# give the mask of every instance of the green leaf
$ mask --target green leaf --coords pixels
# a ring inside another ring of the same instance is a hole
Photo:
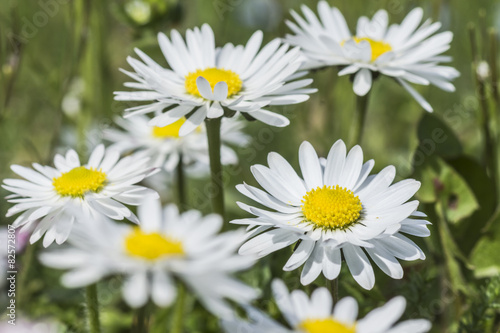
[[[442,157],[449,158],[461,155],[462,151],[462,146],[454,132],[441,120],[433,114],[427,113],[422,118],[418,126],[417,134],[420,142],[414,160],[425,159],[426,156],[438,155]]]
[[[437,214],[440,218],[437,224],[442,248],[443,249],[446,266],[452,287],[453,291],[461,291],[466,295],[470,293],[470,291],[462,272],[459,260],[463,262],[465,265],[470,266],[470,265],[460,249],[457,245],[448,227],[448,224],[444,215],[446,211],[440,204],[436,204],[436,210]]]
[[[415,178],[420,180],[422,184],[421,188],[417,193],[417,198],[425,203],[438,203],[444,207],[444,212],[446,220],[452,224],[458,224],[479,208],[478,203],[472,191],[465,180],[452,168],[442,159],[436,156],[427,158],[425,163],[415,169]]]
[[[478,241],[471,254],[470,259],[475,268],[474,271],[474,275],[479,278],[490,277],[500,275],[500,261],[499,257],[500,249],[500,214],[494,219],[489,231]]]
[[[483,231],[487,224],[492,218],[495,212],[498,201],[496,194],[494,183],[486,173],[484,167],[470,157],[462,156],[448,161],[448,162],[462,177],[467,183],[474,195],[479,206],[477,210],[469,217],[461,223],[452,227],[452,232],[459,241],[464,252],[469,254],[481,236]]]

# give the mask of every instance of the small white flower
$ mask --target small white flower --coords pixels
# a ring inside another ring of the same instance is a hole
[[[240,254],[255,254],[261,257],[296,243],[297,247],[284,267],[287,272],[304,265],[301,276],[301,284],[308,285],[322,273],[328,280],[336,279],[341,269],[341,252],[353,277],[365,290],[373,288],[375,280],[373,268],[366,254],[388,275],[396,279],[402,278],[403,270],[397,259],[407,260],[426,259],[420,247],[401,233],[422,237],[428,236],[427,221],[411,218],[426,216],[417,211],[418,200],[407,202],[418,190],[420,183],[410,178],[391,185],[395,176],[395,167],[387,166],[378,174],[369,176],[374,164],[373,159],[363,164],[363,152],[359,146],[353,147],[346,157],[346,145],[339,139],[332,147],[323,166],[310,143],[304,142],[299,149],[299,160],[303,178],[298,175],[286,160],[277,153],[269,153],[268,158],[269,168],[262,165],[253,165],[251,170],[255,178],[265,191],[246,184],[238,185],[237,189],[249,198],[273,211],[266,210],[239,203],[240,207],[257,217],[235,220],[231,223],[249,225],[249,239],[239,250]]]
[[[185,122],[185,117],[165,127],[148,126],[149,117],[143,115],[139,115],[131,119],[116,118],[114,122],[126,131],[115,129],[107,129],[104,133],[104,138],[113,143],[108,149],[117,149],[121,153],[127,154],[133,152],[150,157],[153,166],[162,167],[168,172],[172,172],[176,167],[181,157],[185,166],[198,170],[203,167],[208,173],[209,169],[208,142],[204,124],[200,125],[196,130],[185,136],[179,136],[179,129]],[[244,123],[238,120],[224,118],[221,127],[221,161],[223,165],[234,164],[238,163],[238,157],[230,145],[239,146],[246,146],[251,138],[241,131]]]
[[[125,117],[155,112],[155,116],[148,125],[161,127],[171,124],[184,117],[188,120],[181,126],[179,134],[183,136],[197,128],[207,118],[218,118],[224,115],[224,109],[243,113],[267,124],[280,127],[286,126],[290,123],[286,117],[264,109],[271,105],[284,105],[300,103],[308,99],[310,94],[317,90],[304,88],[312,83],[312,79],[295,80],[307,72],[297,72],[301,64],[298,60],[300,53],[298,48],[290,50],[287,44],[281,45],[280,38],[274,39],[259,51],[264,34],[260,31],[255,32],[245,46],[228,44],[221,48],[216,48],[214,34],[209,25],[205,24],[200,28],[186,31],[186,42],[177,30],[172,30],[170,39],[161,32],[158,36],[159,45],[171,69],[163,68],[140,50],[135,50],[143,63],[129,56],[128,61],[136,72],[122,71],[136,81],[124,84],[128,87],[140,90],[135,92],[125,91],[116,93],[115,99],[122,101],[152,101],[152,103],[127,109]]]
[[[167,206],[162,210],[159,200],[149,199],[138,207],[139,226],[119,224],[109,220],[104,220],[87,228],[80,228],[70,236],[68,242],[72,247],[45,252],[41,256],[41,261],[46,265],[54,268],[71,270],[62,277],[62,283],[67,287],[79,287],[95,283],[107,275],[122,274],[127,277],[123,287],[123,297],[131,307],[140,307],[150,299],[159,306],[168,306],[174,301],[176,294],[175,278],[183,282],[193,291],[208,310],[222,317],[227,317],[233,314],[230,306],[226,299],[242,304],[246,304],[257,296],[256,291],[232,277],[231,274],[248,268],[254,263],[254,259],[239,256],[235,251],[241,244],[244,232],[235,231],[218,234],[222,227],[223,222],[220,216],[212,214],[202,217],[200,212],[193,210],[180,214],[174,205]]]
[[[85,223],[99,215],[104,215],[117,220],[128,219],[133,222],[137,222],[137,218],[123,203],[137,206],[145,195],[159,196],[156,192],[144,187],[135,185],[156,170],[148,166],[149,158],[138,158],[134,156],[129,156],[120,160],[118,152],[106,151],[103,145],[99,145],[93,151],[87,164],[81,165],[78,155],[74,150],[69,150],[65,156],[57,154],[54,159],[55,168],[34,163],[32,169],[17,165],[12,165],[10,169],[27,180],[15,179],[4,179],[2,187],[15,194],[9,196],[8,201],[16,204],[7,211],[7,217],[22,213],[12,224],[15,228],[23,226],[23,230],[29,230],[36,225],[30,239],[31,243],[37,242],[45,233],[43,244],[47,248],[54,240],[58,244],[62,244],[68,237],[75,222]]]
[[[490,68],[487,62],[485,61],[480,61],[476,69],[477,76],[482,80],[484,81],[485,80],[490,76]]]
[[[452,67],[439,65],[440,63],[451,61],[451,57],[440,55],[449,49],[453,34],[448,31],[431,36],[440,29],[441,23],[427,20],[419,26],[423,16],[423,10],[417,7],[409,13],[401,24],[388,25],[388,13],[384,10],[380,10],[370,19],[364,16],[359,18],[355,36],[351,34],[343,16],[337,8],[331,6],[325,1],[319,1],[318,6],[319,19],[306,5],[301,6],[305,20],[293,10],[291,13],[297,24],[287,20],[287,24],[295,35],[286,35],[286,41],[302,48],[306,61],[304,68],[318,68],[326,66],[343,66],[338,75],[354,74],[353,91],[360,96],[366,95],[371,88],[374,73],[379,73],[393,78],[407,90],[425,110],[432,112],[432,107],[409,83],[425,85],[432,84],[448,92],[453,92],[456,88],[449,82],[459,76],[459,72]]]
[[[418,319],[403,321],[396,324],[405,311],[406,303],[404,297],[399,296],[392,299],[383,306],[369,312],[364,318],[357,320],[358,312],[358,305],[355,299],[351,297],[342,298],[334,307],[329,291],[324,287],[316,289],[310,298],[301,290],[294,290],[291,294],[281,280],[274,280],[272,286],[275,300],[284,317],[291,328],[287,328],[276,322],[261,312],[252,308],[248,308],[248,314],[251,319],[250,323],[235,319],[223,322],[223,327],[227,333],[243,332],[248,333],[325,333],[329,332],[342,333],[424,333],[430,330],[431,324],[428,320]]]

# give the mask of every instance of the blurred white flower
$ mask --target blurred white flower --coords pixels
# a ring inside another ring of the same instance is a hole
[[[181,137],[193,131],[207,118],[220,118],[227,110],[229,118],[233,112],[240,112],[272,126],[282,127],[289,125],[289,120],[283,116],[265,109],[269,105],[286,105],[304,102],[316,89],[304,88],[312,83],[311,79],[296,80],[307,73],[297,71],[300,66],[298,48],[290,50],[287,44],[282,45],[278,37],[260,49],[264,34],[260,31],[255,32],[245,46],[228,44],[221,48],[216,48],[214,34],[210,26],[205,24],[199,29],[187,30],[185,42],[178,31],[172,30],[170,39],[161,32],[158,36],[159,45],[171,69],[165,69],[140,50],[135,50],[143,62],[130,57],[126,59],[136,72],[121,70],[135,81],[126,83],[126,87],[137,89],[139,91],[126,91],[116,92],[115,100],[124,101],[152,101],[152,103],[127,109],[125,117],[148,113],[155,113],[155,117],[149,122],[150,126],[164,127],[186,117],[187,119],[181,127],[179,133]]]
[[[329,291],[324,287],[316,289],[310,299],[303,290],[294,290],[291,294],[281,280],[274,280],[272,286],[274,297],[283,316],[291,328],[285,327],[254,308],[248,308],[248,315],[251,321],[247,322],[242,320],[234,319],[222,322],[226,333],[244,332],[249,333],[328,333],[421,333],[428,332],[432,326],[428,320],[420,319],[415,319],[403,321],[396,324],[405,311],[406,302],[403,296],[395,297],[384,305],[371,311],[363,319],[357,319],[358,313],[358,305],[355,299],[351,297],[345,297],[334,305]]]
[[[85,87],[85,81],[81,78],[75,78],[71,83],[67,93],[63,98],[61,107],[66,116],[70,118],[74,118],[80,113],[82,105],[82,95],[84,91]]]
[[[134,22],[140,25],[148,23],[151,19],[151,8],[150,4],[144,1],[137,0],[128,1],[125,5],[125,11]]]
[[[80,287],[94,283],[106,276],[116,274],[124,274],[127,278],[123,288],[123,297],[131,307],[139,307],[145,304],[150,297],[158,306],[169,306],[176,297],[175,277],[188,286],[209,311],[223,317],[229,317],[234,313],[226,299],[242,304],[246,304],[257,296],[255,290],[232,277],[233,273],[249,268],[254,262],[254,258],[237,256],[236,250],[241,244],[244,231],[234,231],[217,234],[221,229],[223,221],[219,215],[209,215],[202,217],[200,212],[193,210],[179,214],[176,206],[172,205],[167,206],[162,210],[159,200],[148,199],[138,207],[139,226],[135,227],[103,220],[86,228],[79,228],[69,239],[70,247],[46,252],[41,255],[41,262],[48,266],[61,269],[71,269],[62,278],[63,285],[70,287]]]
[[[369,176],[375,161],[370,160],[363,164],[363,153],[360,147],[355,145],[346,156],[346,145],[339,139],[332,147],[326,160],[321,161],[310,143],[305,141],[299,148],[299,160],[302,179],[286,160],[277,153],[269,153],[268,158],[269,168],[262,165],[253,165],[251,170],[256,180],[265,191],[246,184],[238,185],[236,189],[249,198],[272,211],[262,209],[238,202],[238,206],[257,217],[235,220],[231,223],[249,225],[248,241],[239,249],[240,254],[250,254],[262,257],[296,243],[296,247],[283,269],[287,271],[294,270],[304,264],[300,280],[303,285],[311,284],[321,273],[329,280],[335,279],[341,270],[341,252],[353,277],[364,289],[372,289],[376,280],[367,252],[377,266],[394,279],[401,279],[404,271],[397,259],[408,260],[426,259],[420,247],[401,233],[422,237],[429,236],[428,221],[411,218],[426,216],[417,211],[418,201],[408,201],[420,187],[420,182],[412,179],[404,180],[392,185],[395,175],[395,169],[392,165],[385,168],[378,174]]]
[[[139,115],[131,119],[116,118],[114,122],[125,131],[111,128],[104,131],[104,138],[113,143],[108,149],[114,149],[123,154],[134,153],[151,158],[151,164],[156,167],[163,167],[166,171],[171,172],[176,168],[181,157],[184,165],[188,167],[187,171],[197,171],[201,168],[208,172],[209,168],[208,142],[204,123],[194,131],[185,136],[179,136],[179,129],[185,122],[185,117],[165,127],[148,126],[149,117],[143,115]],[[238,157],[230,145],[242,147],[247,145],[251,139],[241,131],[245,123],[233,118],[229,119],[224,118],[221,127],[221,161],[223,165],[234,164],[238,163]]]
[[[12,165],[11,170],[27,180],[15,179],[4,179],[2,187],[15,194],[8,196],[8,202],[16,204],[7,211],[7,217],[21,213],[12,224],[16,228],[21,227],[25,230],[35,229],[30,238],[31,243],[37,242],[45,233],[43,244],[47,248],[54,240],[58,244],[62,244],[68,237],[75,222],[85,223],[99,215],[103,215],[119,220],[126,218],[137,223],[137,217],[123,204],[138,205],[145,195],[158,196],[156,192],[144,187],[135,185],[158,170],[148,166],[149,158],[142,158],[134,156],[129,156],[120,160],[118,151],[106,151],[103,145],[99,145],[93,151],[87,164],[81,165],[78,155],[74,150],[69,150],[65,156],[57,154],[54,159],[55,168],[34,163],[32,169],[17,165]]]
[[[490,74],[490,68],[487,62],[485,61],[480,61],[476,69],[476,72],[479,78],[480,79],[484,81],[485,80],[489,78]]]
[[[388,13],[384,10],[380,10],[370,19],[364,16],[359,18],[355,36],[351,34],[343,16],[337,8],[331,6],[325,1],[319,1],[318,6],[318,17],[305,5],[301,6],[305,19],[294,11],[290,12],[297,23],[286,22],[295,35],[286,35],[286,41],[293,45],[301,46],[306,63],[304,67],[308,69],[329,66],[342,66],[339,75],[354,74],[353,91],[360,96],[366,95],[371,88],[373,76],[377,73],[393,78],[409,92],[425,110],[432,112],[432,107],[409,83],[425,85],[432,84],[448,92],[455,92],[455,87],[449,82],[459,76],[459,72],[453,67],[439,65],[440,63],[451,61],[451,57],[440,55],[449,49],[453,36],[452,32],[447,31],[431,36],[442,27],[440,22],[431,23],[429,19],[419,26],[423,16],[423,10],[417,7],[409,13],[401,24],[388,25]]]

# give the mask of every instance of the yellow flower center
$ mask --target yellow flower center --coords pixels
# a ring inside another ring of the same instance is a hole
[[[328,332],[343,333],[356,333],[355,325],[348,326],[333,319],[328,318],[326,319],[307,319],[300,323],[298,328],[302,330],[307,333],[324,333]]]
[[[234,72],[233,71],[215,68],[208,68],[204,70],[198,70],[194,72],[189,73],[185,78],[185,87],[187,92],[192,95],[199,97],[202,97],[198,90],[196,83],[197,78],[201,76],[205,78],[209,83],[213,91],[215,85],[219,82],[226,82],[228,86],[228,98],[237,93],[241,91],[242,87],[242,81],[239,76],[239,75]]]
[[[361,214],[362,206],[358,197],[354,196],[353,192],[337,185],[337,187],[325,186],[310,190],[304,196],[302,202],[302,210],[307,220],[319,228],[326,229],[345,229],[358,220]]]
[[[64,173],[59,177],[53,179],[53,185],[58,194],[62,196],[83,197],[88,192],[94,192],[96,193],[102,190],[106,182],[106,174],[100,170],[96,170],[93,168],[88,169],[85,167],[81,166],[72,169],[68,172]]]
[[[184,118],[180,118],[180,119],[173,123],[163,127],[160,127],[154,126],[152,131],[152,135],[157,138],[179,138],[179,131],[182,125],[185,123],[186,119]]]
[[[131,256],[140,257],[149,260],[154,260],[168,256],[179,256],[184,254],[183,246],[181,242],[164,236],[159,233],[144,233],[140,228],[136,227],[125,239],[125,248],[127,253]]]
[[[352,38],[356,43],[360,43],[362,41],[368,41],[371,47],[371,60],[372,62],[376,60],[377,58],[383,54],[392,50],[392,48],[390,44],[383,41],[378,41],[370,39],[371,38],[364,37],[358,38],[360,37],[354,37]]]

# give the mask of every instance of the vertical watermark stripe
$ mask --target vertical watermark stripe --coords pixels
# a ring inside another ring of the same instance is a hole
[[[6,249],[7,253],[6,258],[7,263],[6,267],[7,283],[8,281],[7,290],[8,303],[7,308],[8,324],[15,326],[16,322],[16,282],[17,278],[16,261],[16,236],[15,229],[10,225],[8,226],[7,241],[7,245]]]

